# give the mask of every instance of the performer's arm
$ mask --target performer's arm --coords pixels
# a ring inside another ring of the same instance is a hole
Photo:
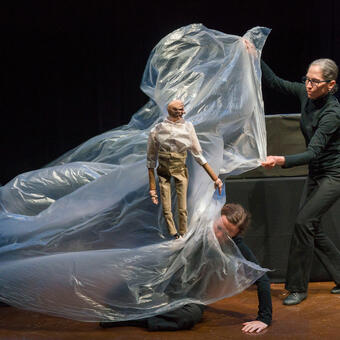
[[[263,83],[269,88],[278,92],[285,95],[290,95],[295,96],[299,98],[306,95],[305,86],[301,83],[297,82],[293,82],[285,80],[277,76],[267,64],[261,59],[262,79]]]
[[[329,141],[340,126],[340,119],[335,111],[336,110],[328,110],[322,116],[319,120],[319,122],[316,130],[307,147],[307,150],[302,153],[284,156],[268,156],[265,162],[264,161],[261,165],[266,168],[271,168],[277,165],[285,168],[289,168],[295,166],[307,164],[313,160],[319,157],[326,147]]]
[[[286,95],[291,95],[295,96],[300,97],[306,96],[305,87],[302,83],[298,82],[293,82],[285,80],[277,76],[267,64],[261,59],[262,81],[265,86],[276,91]],[[253,43],[246,39],[242,39],[249,54],[256,57],[260,56],[256,48]]]
[[[272,304],[270,288],[270,282],[268,276],[265,274],[254,283],[257,285],[257,291],[259,304],[258,309],[258,315],[256,320],[244,323],[243,326],[242,331],[247,332],[260,332],[271,324],[272,318]],[[248,260],[252,262],[257,263],[256,257],[244,242],[242,237],[236,236],[233,240],[238,247],[244,257]]]

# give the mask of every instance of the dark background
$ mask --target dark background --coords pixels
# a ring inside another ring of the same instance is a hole
[[[149,100],[139,88],[145,64],[152,49],[161,38],[179,27],[193,23],[203,23],[206,27],[231,34],[242,35],[253,26],[265,26],[273,29],[264,48],[263,57],[276,73],[284,78],[298,81],[305,73],[308,63],[318,57],[330,57],[340,64],[340,30],[337,22],[340,6],[337,0],[313,1],[253,1],[249,0],[225,1],[134,1],[130,0],[120,1],[90,0],[76,1],[49,0],[39,1],[13,1],[0,5],[1,45],[0,49],[1,85],[0,103],[1,115],[1,152],[0,183],[4,184],[18,174],[39,168],[93,136],[128,122],[133,114]],[[299,108],[296,102],[280,98],[264,90],[265,109],[267,114],[299,112]]]

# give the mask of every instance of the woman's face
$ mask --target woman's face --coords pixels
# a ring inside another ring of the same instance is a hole
[[[308,97],[308,98],[312,99],[316,99],[325,95],[334,87],[335,83],[334,79],[330,82],[325,82],[325,80],[323,76],[321,67],[318,65],[311,65],[308,70],[307,74],[306,75],[307,81],[306,79],[305,85]]]

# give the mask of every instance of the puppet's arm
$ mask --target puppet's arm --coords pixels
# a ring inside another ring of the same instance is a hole
[[[222,182],[218,177],[202,155],[202,150],[193,125],[190,122],[189,126],[191,130],[191,138],[192,144],[190,150],[192,154],[195,159],[205,170],[214,182],[215,190],[217,187],[221,196],[223,183]]]
[[[158,198],[156,188],[156,182],[155,178],[154,169],[156,166],[158,151],[158,146],[155,139],[155,128],[150,131],[150,133],[148,138],[147,153],[147,163],[149,182],[149,193],[151,197],[152,202],[157,205],[158,203]]]
[[[222,192],[222,188],[223,184],[220,178],[218,178],[218,177],[208,163],[206,163],[202,165],[205,170],[207,173],[211,178],[214,181],[215,189],[218,188],[220,196]]]
[[[158,203],[158,198],[156,188],[156,183],[154,171],[154,168],[148,168],[149,182],[149,192],[153,203],[157,205]]]

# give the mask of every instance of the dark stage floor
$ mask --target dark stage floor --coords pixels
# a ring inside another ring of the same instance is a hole
[[[331,340],[340,338],[340,295],[335,295],[328,293],[334,284],[330,282],[310,283],[308,299],[297,306],[283,306],[282,301],[286,295],[282,284],[272,284],[272,292],[274,313],[273,324],[265,332],[255,335],[241,334],[241,323],[256,318],[257,306],[256,288],[253,287],[234,297],[222,300],[209,306],[205,311],[203,320],[191,330],[172,332],[149,332],[143,328],[131,327],[118,327],[107,329],[101,329],[97,323],[84,323],[20,310],[10,307],[0,307],[0,339],[13,340],[31,340],[35,339],[52,340],[66,340],[82,339],[89,340],[106,339],[159,339],[163,340],[172,339],[180,340],[216,339],[247,339],[251,336],[256,336],[262,339],[288,339],[305,340],[324,339]]]

